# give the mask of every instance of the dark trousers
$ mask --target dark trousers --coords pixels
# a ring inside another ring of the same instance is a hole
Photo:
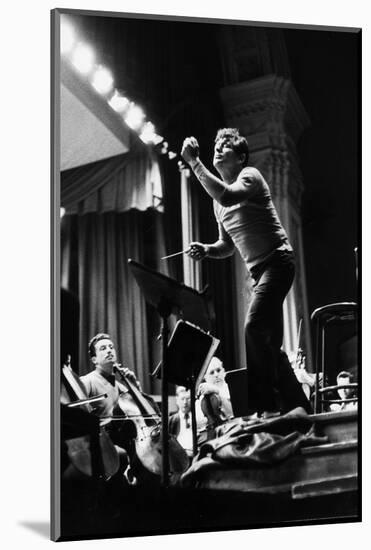
[[[295,263],[293,253],[288,251],[277,251],[266,261],[251,268],[251,274],[254,281],[254,289],[245,324],[245,335],[248,381],[248,406],[251,411],[275,411],[289,408],[283,402],[289,393],[283,381],[289,381],[290,390],[293,394],[289,395],[290,407],[301,406],[307,402],[305,395],[294,374],[288,371],[291,367],[286,355],[281,350],[283,335],[283,302],[292,284],[295,273]]]

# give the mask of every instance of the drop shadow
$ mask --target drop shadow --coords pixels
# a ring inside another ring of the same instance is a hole
[[[31,530],[38,534],[43,538],[51,539],[50,538],[50,523],[45,521],[46,522],[38,521],[22,521],[18,523],[21,526]]]

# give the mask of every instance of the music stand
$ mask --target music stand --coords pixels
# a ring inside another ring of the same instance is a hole
[[[153,270],[129,258],[128,264],[147,302],[156,308],[162,320],[161,330],[162,346],[162,358],[161,369],[162,389],[161,394],[162,404],[161,408],[162,418],[162,485],[168,486],[169,478],[168,409],[168,337],[169,333],[168,318],[172,313],[177,313],[183,316],[187,316],[188,320],[204,329],[209,330],[211,322],[211,311],[208,306],[206,290],[200,292],[177,281]]]
[[[195,404],[196,396],[196,388],[201,382],[212,358],[220,342],[218,339],[207,333],[198,327],[184,320],[179,320],[169,341],[167,355],[168,364],[171,365],[168,374],[168,382],[190,389],[191,406],[193,455],[197,453],[197,434]],[[161,378],[161,369],[162,363],[160,362],[153,373],[156,377]]]

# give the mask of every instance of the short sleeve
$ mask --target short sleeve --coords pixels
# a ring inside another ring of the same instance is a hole
[[[256,200],[258,196],[264,193],[264,181],[259,171],[252,167],[243,168],[235,181],[226,187],[218,202],[223,206],[227,207],[250,200]]]
[[[237,180],[234,185],[242,186],[246,192],[246,198],[251,198],[257,195],[262,189],[262,183],[261,178],[259,173],[256,169],[250,168],[244,168],[240,173]]]

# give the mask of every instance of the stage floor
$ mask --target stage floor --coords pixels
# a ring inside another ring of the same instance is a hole
[[[142,487],[129,487],[118,478],[105,482],[89,480],[62,484],[61,507],[61,540],[70,540],[91,538],[116,537],[244,529],[279,526],[341,522],[355,522],[361,520],[358,474],[357,412],[346,413],[327,413],[311,417],[318,432],[328,436],[328,443],[312,447],[306,447],[280,463],[268,466],[241,468],[221,466],[217,468],[202,470],[194,480],[194,486],[165,488],[160,486]]]

